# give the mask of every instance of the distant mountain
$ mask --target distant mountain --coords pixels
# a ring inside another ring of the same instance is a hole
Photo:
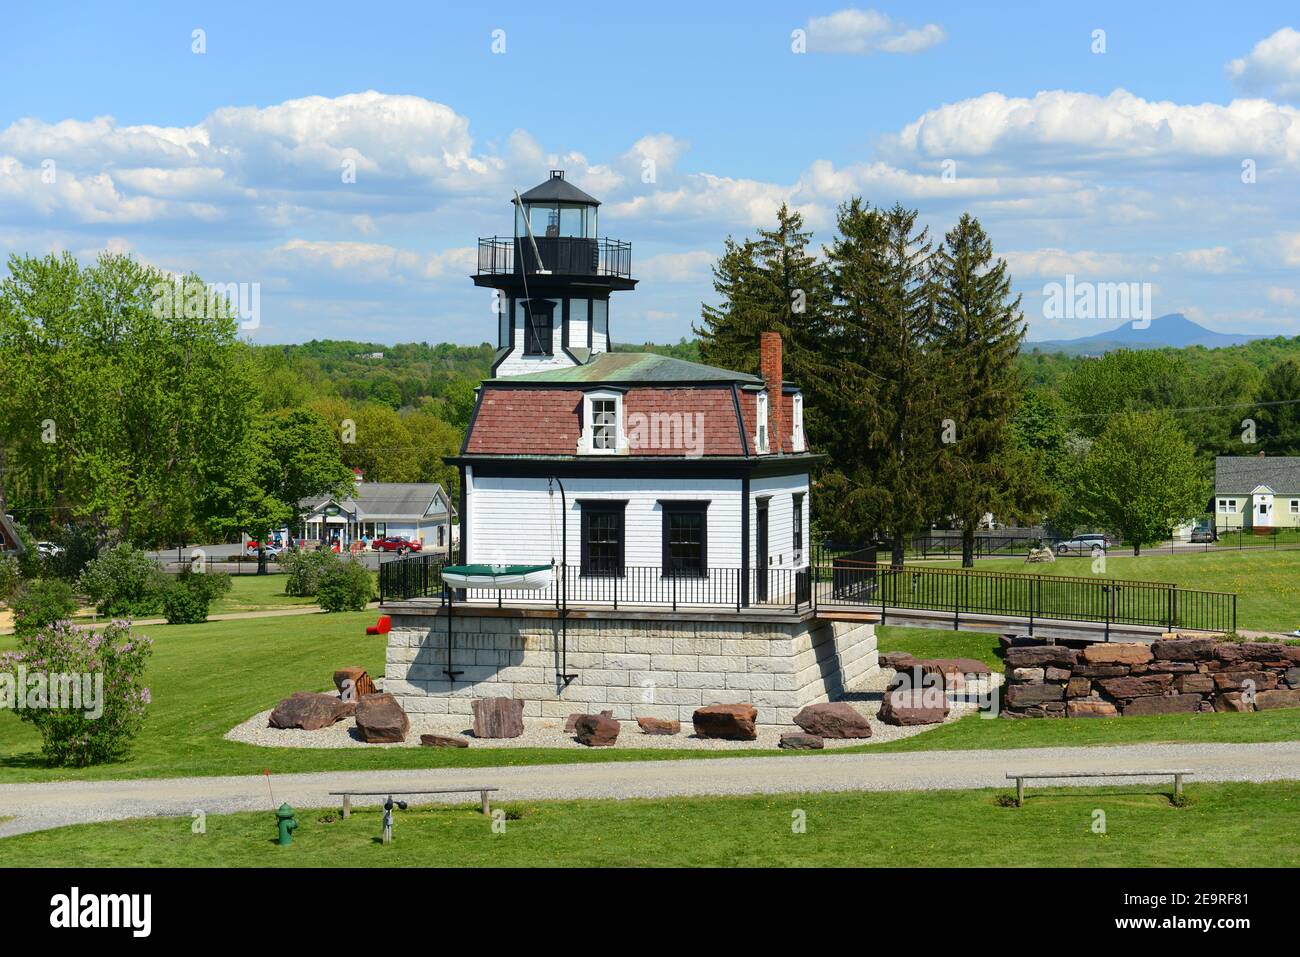
[[[1268,337],[1260,335],[1230,334],[1214,332],[1186,318],[1183,314],[1177,313],[1154,318],[1146,328],[1135,328],[1132,320],[1112,330],[1074,339],[1031,341],[1024,344],[1025,351],[1036,349],[1041,351],[1093,355],[1119,349],[1179,348],[1198,345],[1212,348],[1236,345]]]

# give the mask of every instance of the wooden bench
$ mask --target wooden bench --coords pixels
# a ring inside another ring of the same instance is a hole
[[[1173,776],[1174,798],[1181,798],[1183,793],[1183,777],[1195,773],[1189,769],[1163,769],[1159,770],[1133,771],[1083,772],[1029,773],[1006,773],[1007,780],[1016,780],[1016,806],[1023,806],[1025,781],[1064,778],[1100,778],[1156,776]]]
[[[342,796],[342,819],[350,818],[352,796],[376,796],[469,793],[478,792],[480,797],[482,815],[490,815],[489,792],[494,792],[500,789],[495,787],[476,787],[412,790],[394,790],[364,791],[356,790],[327,792],[333,796]]]

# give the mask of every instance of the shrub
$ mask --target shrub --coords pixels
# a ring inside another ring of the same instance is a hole
[[[21,573],[17,559],[7,555],[0,555],[0,603],[11,604],[18,594],[21,587]]]
[[[167,588],[163,598],[163,610],[169,624],[201,623],[207,620],[210,601],[230,591],[231,578],[223,573],[195,572],[188,568],[181,572]]]
[[[22,636],[34,634],[58,622],[72,618],[78,608],[71,586],[66,582],[59,579],[41,579],[30,581],[22,586],[13,604],[15,634]]]
[[[339,555],[328,550],[314,551],[295,550],[281,555],[280,564],[286,575],[285,594],[289,596],[304,597],[316,597],[322,572],[336,564],[340,559]]]
[[[87,564],[97,556],[100,542],[96,529],[92,526],[66,526],[52,533],[49,540],[62,548],[62,553],[44,559],[45,573],[74,582],[84,570]]]
[[[167,588],[166,578],[156,563],[142,551],[124,543],[112,547],[88,563],[79,580],[80,589],[94,601],[100,614],[116,617],[140,617],[158,612]]]
[[[12,704],[20,719],[34,725],[42,737],[42,752],[49,764],[83,766],[122,757],[142,725],[151,694],[141,680],[153,648],[149,638],[133,633],[127,625],[116,621],[100,632],[62,622],[20,638],[18,651],[0,655],[1,690],[7,684]],[[32,679],[44,675],[44,690],[37,694],[40,684]]]
[[[335,555],[335,561],[320,574],[317,592],[317,602],[323,610],[330,612],[363,610],[374,595],[374,586],[370,572],[362,562],[352,557],[345,558]]]

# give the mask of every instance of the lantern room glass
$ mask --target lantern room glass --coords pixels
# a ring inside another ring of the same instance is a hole
[[[597,214],[596,208],[588,205],[553,203],[524,203],[524,210],[516,209],[515,234],[517,238],[527,237],[524,219],[525,211],[535,238],[596,238]]]

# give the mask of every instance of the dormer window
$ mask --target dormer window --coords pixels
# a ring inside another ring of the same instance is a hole
[[[803,398],[801,393],[793,394],[792,409],[792,446],[794,453],[806,451],[803,426]]]
[[[627,442],[623,426],[622,393],[614,391],[595,391],[584,395],[584,428],[578,451],[584,454],[616,454],[626,448]]]
[[[768,396],[767,392],[760,392],[757,396],[757,401],[755,447],[758,453],[763,454],[769,452],[769,427]]]

